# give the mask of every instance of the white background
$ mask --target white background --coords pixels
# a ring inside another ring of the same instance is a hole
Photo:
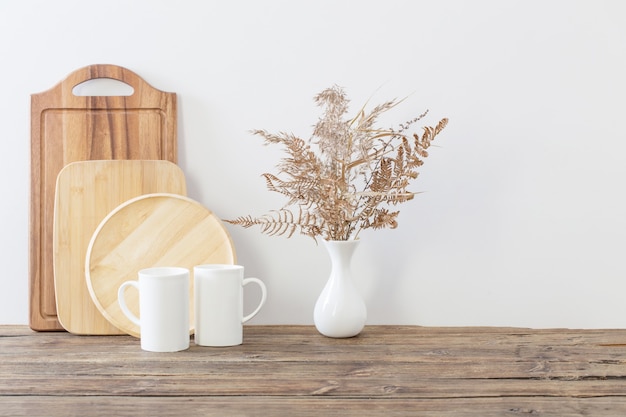
[[[542,327],[626,327],[626,201],[623,181],[626,177],[626,2],[619,0],[449,0],[183,1],[148,0],[93,2],[80,0],[0,0],[0,124],[1,128],[0,183],[2,194],[1,231],[0,324],[28,323],[28,231],[30,155],[30,95],[52,87],[72,71],[90,64],[105,63],[126,66],[157,88],[178,93],[179,163],[187,177],[189,195],[225,219],[279,208],[284,200],[266,191],[261,173],[272,171],[282,154],[248,132],[255,128],[292,132],[307,139],[319,114],[311,98],[334,83],[346,88],[355,110],[370,96],[374,105],[389,98],[410,96],[385,122],[400,123],[429,108],[428,124],[448,116],[451,122],[437,142],[412,189],[425,192],[400,208],[399,229],[363,233],[353,264],[354,280],[368,304],[368,324],[487,325]],[[268,303],[251,324],[312,323],[313,305],[330,272],[326,251],[307,237],[267,237],[256,230],[227,226],[248,276],[264,278],[269,290]],[[247,293],[248,308],[256,301]]]

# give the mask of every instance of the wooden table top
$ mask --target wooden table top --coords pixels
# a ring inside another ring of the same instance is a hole
[[[154,353],[141,351],[138,339],[128,336],[77,336],[62,332],[34,332],[25,326],[0,326],[0,416],[239,416],[250,415],[325,416],[412,415],[445,417],[456,416],[626,416],[626,330],[535,330],[516,328],[439,328],[408,326],[367,326],[358,338],[332,339],[322,336],[311,326],[244,326],[244,345],[225,348],[199,347],[191,343],[189,350],[173,353]]]

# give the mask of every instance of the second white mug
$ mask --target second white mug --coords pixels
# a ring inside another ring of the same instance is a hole
[[[194,340],[197,345],[219,347],[240,345],[243,341],[243,324],[257,314],[266,301],[266,288],[263,282],[257,278],[244,278],[244,267],[240,265],[216,264],[194,266],[194,289],[195,331]],[[247,316],[243,317],[243,287],[251,283],[255,283],[261,287],[261,301],[255,310]]]

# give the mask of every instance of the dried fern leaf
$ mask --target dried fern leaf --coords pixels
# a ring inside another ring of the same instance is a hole
[[[419,134],[408,131],[427,115],[427,111],[399,125],[398,129],[376,127],[378,118],[405,100],[387,100],[367,111],[367,102],[350,118],[345,118],[350,101],[342,88],[335,85],[314,96],[314,102],[321,110],[321,116],[313,128],[313,136],[307,140],[286,132],[271,133],[265,130],[252,130],[253,135],[262,136],[265,145],[276,144],[284,147],[286,155],[278,162],[278,174],[263,173],[267,189],[287,197],[287,204],[281,209],[256,218],[249,216],[241,217],[228,222],[246,227],[259,226],[262,232],[274,236],[285,235],[290,238],[296,231],[314,238],[321,236],[327,239],[344,240],[357,237],[361,230],[371,228],[397,227],[398,210],[392,212],[382,206],[396,205],[410,200],[417,194],[407,190],[411,182],[416,179],[433,140],[447,126],[448,118],[441,119],[435,126],[424,126]]]

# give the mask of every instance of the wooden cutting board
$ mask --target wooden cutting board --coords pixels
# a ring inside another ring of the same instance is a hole
[[[86,281],[93,301],[101,313],[118,328],[138,338],[141,331],[122,312],[117,301],[118,288],[125,280],[138,280],[138,271],[144,268],[159,266],[187,267],[191,273],[195,265],[214,263],[234,264],[236,260],[235,252],[230,235],[219,218],[199,203],[187,197],[164,193],[157,193],[137,197],[122,204],[112,211],[100,224],[94,233],[88,247],[85,262]],[[128,290],[126,300],[128,307],[139,317],[138,291]],[[193,277],[190,286],[190,333],[194,328]]]
[[[115,65],[91,65],[73,72],[51,89],[31,96],[31,192],[30,207],[29,324],[34,331],[63,330],[57,318],[53,268],[53,221],[54,197],[57,175],[65,165],[75,161],[120,159],[165,160],[177,162],[177,130],[176,95],[155,89],[130,70]],[[134,90],[131,96],[78,96],[73,93],[74,87],[84,82],[99,78],[114,79],[130,85]]]
[[[85,257],[90,239],[101,221],[115,208],[128,200],[141,195],[162,192],[186,195],[185,177],[180,167],[170,161],[118,160],[74,162],[64,167],[58,175],[55,197],[53,237],[53,259],[54,281],[58,319],[63,328],[72,333],[86,335],[111,335],[124,333],[109,322],[97,309],[90,296],[85,277]]]

